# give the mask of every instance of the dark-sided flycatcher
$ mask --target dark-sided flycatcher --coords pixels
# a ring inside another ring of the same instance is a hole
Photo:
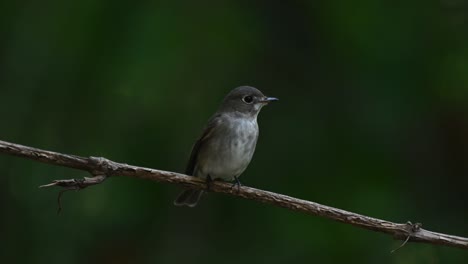
[[[251,160],[254,153],[259,133],[257,121],[257,117],[262,107],[272,101],[279,100],[272,97],[267,97],[260,91],[253,87],[245,86],[241,86],[228,93],[217,111],[209,120],[201,136],[194,145],[191,154],[185,173],[208,181],[218,179],[226,181],[234,181],[239,184],[238,178],[247,167]],[[188,189],[182,192],[174,202],[175,205],[180,206],[185,205],[191,207],[195,207],[204,191]]]

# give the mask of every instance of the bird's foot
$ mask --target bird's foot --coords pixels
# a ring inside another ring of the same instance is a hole
[[[236,186],[237,186],[237,190],[238,194],[240,192],[240,188],[242,185],[238,178],[239,177],[234,177],[234,180],[231,186],[231,190]]]

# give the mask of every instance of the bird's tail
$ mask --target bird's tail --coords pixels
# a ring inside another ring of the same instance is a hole
[[[179,196],[178,196],[174,202],[174,205],[178,206],[182,206],[195,207],[204,192],[203,190],[196,190],[191,189],[183,191]]]

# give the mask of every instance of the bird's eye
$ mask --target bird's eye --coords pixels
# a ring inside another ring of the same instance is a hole
[[[253,97],[251,96],[244,96],[246,97],[242,97],[244,98],[242,99],[245,103],[250,104],[253,102]]]

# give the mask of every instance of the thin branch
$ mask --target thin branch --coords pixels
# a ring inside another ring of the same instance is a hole
[[[67,191],[74,190],[78,190],[83,189],[89,186],[95,185],[101,183],[108,178],[107,177],[106,175],[97,175],[91,178],[85,177],[82,179],[75,179],[59,180],[55,180],[51,183],[44,185],[39,186],[39,188],[45,188],[55,186],[63,187],[64,189],[59,192],[57,199],[57,206],[58,204],[57,214],[58,214],[62,211],[61,200],[63,193]]]
[[[428,243],[468,249],[468,238],[434,232],[421,228],[421,224],[401,223],[395,223],[362,215],[309,201],[271,192],[243,186],[233,190],[230,183],[220,182],[210,182],[210,190],[264,203],[330,219],[362,228],[391,235],[396,239],[404,241]],[[197,178],[178,173],[135,166],[119,163],[104,158],[92,157],[88,158],[58,153],[6,142],[0,140],[0,152],[34,160],[53,165],[63,166],[87,171],[95,177],[80,179],[57,180],[42,187],[60,186],[66,190],[73,189],[78,190],[101,183],[109,176],[125,176],[151,180],[159,182],[176,184],[187,188],[200,189],[206,189],[206,183]]]
[[[409,240],[411,236],[409,235],[408,235],[404,242],[397,248],[391,251],[392,254],[396,252],[398,250],[405,246],[406,244]]]

